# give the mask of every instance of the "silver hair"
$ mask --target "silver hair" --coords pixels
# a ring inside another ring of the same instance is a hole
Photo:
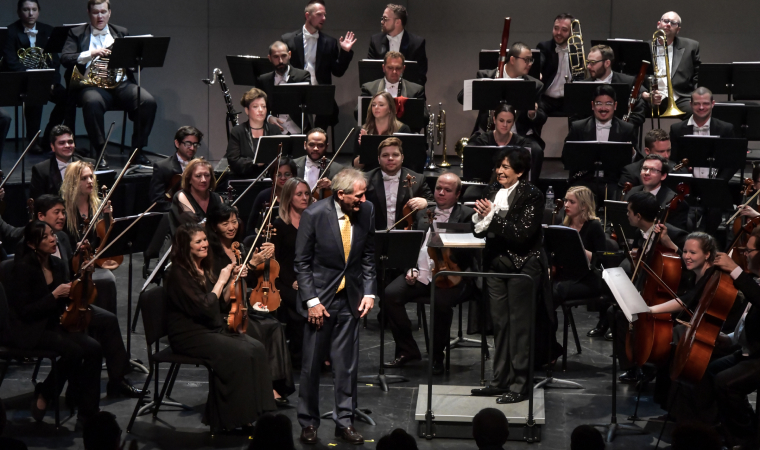
[[[367,183],[364,172],[353,168],[345,168],[333,177],[332,182],[332,188],[333,192],[342,191],[346,194],[352,194],[354,191],[355,182],[362,182],[366,188],[366,183]]]

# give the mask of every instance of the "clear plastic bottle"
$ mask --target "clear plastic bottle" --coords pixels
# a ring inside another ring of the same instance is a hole
[[[554,202],[555,196],[554,191],[552,186],[548,186],[545,197],[546,201],[546,207],[551,209],[554,208]]]

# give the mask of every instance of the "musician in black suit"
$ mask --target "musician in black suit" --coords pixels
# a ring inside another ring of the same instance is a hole
[[[385,230],[395,224],[404,217],[403,208],[408,205],[411,209],[422,210],[434,199],[424,175],[410,170],[402,166],[404,158],[401,139],[394,137],[389,137],[380,143],[378,150],[378,162],[380,166],[367,173],[368,186],[367,191],[367,200],[375,206],[375,226],[377,230]],[[411,177],[411,188],[404,186],[408,177]],[[396,225],[403,228],[401,224]]]
[[[292,53],[291,66],[310,72],[312,84],[319,84],[328,85],[332,84],[332,76],[341,77],[346,71],[353,57],[352,48],[356,41],[353,31],[347,32],[345,38],[342,36],[339,41],[321,31],[323,27],[326,17],[325,5],[319,0],[310,0],[304,10],[305,22],[301,30],[297,30],[282,35],[280,40],[286,43]],[[315,125],[323,129],[338,123],[339,110],[336,102],[332,116],[317,116]]]
[[[276,125],[266,122],[268,108],[267,95],[262,89],[252,88],[242,96],[240,103],[249,119],[231,129],[225,156],[232,173],[241,177],[256,177],[268,163],[258,159],[256,153],[259,137],[282,134],[280,128]]]
[[[384,62],[383,66],[384,78],[365,83],[361,87],[361,96],[371,97],[380,92],[388,92],[393,98],[400,97],[426,99],[425,89],[424,86],[411,82],[402,78],[405,67],[404,63],[406,58],[400,52],[390,51],[384,55]]]
[[[541,42],[537,44],[537,48],[540,52],[541,58],[541,79],[546,87],[542,97],[542,107],[548,117],[564,116],[564,86],[566,82],[572,80],[572,73],[570,67],[569,52],[576,50],[567,44],[572,31],[572,23],[574,16],[562,12],[554,19],[551,40]]]
[[[682,20],[678,14],[672,11],[664,14],[657,23],[658,30],[663,30],[667,36],[668,56],[670,63],[671,81],[677,107],[688,115],[693,111],[689,99],[690,95],[698,85],[698,74],[700,65],[699,42],[691,39],[679,37],[678,35],[682,27]],[[653,62],[659,70],[657,74],[657,92],[655,92],[655,105],[660,101],[660,112],[664,111],[669,101],[660,100],[667,95],[667,81],[664,54],[662,44],[657,47],[658,53]]]
[[[49,194],[58,195],[62,183],[66,168],[70,163],[78,161],[84,161],[94,164],[93,160],[86,158],[82,158],[75,153],[74,134],[66,125],[58,125],[53,127],[50,133],[50,146],[53,153],[50,158],[34,165],[32,168],[32,176],[30,186],[30,194],[31,198],[36,198],[43,194]]]
[[[382,32],[371,36],[367,59],[381,59],[389,51],[402,53],[406,60],[417,62],[422,85],[426,85],[428,65],[425,46],[425,39],[409,32],[405,29],[407,21],[407,11],[404,6],[395,4],[388,4],[385,9],[381,21]]]
[[[612,71],[611,67],[614,62],[614,51],[609,46],[603,45],[598,45],[591,48],[587,57],[587,68],[592,81],[610,84],[626,84],[628,87],[628,92],[632,92],[636,78],[632,76],[617,72]],[[639,129],[645,120],[646,102],[641,98],[641,94],[647,90],[642,84],[638,97],[629,117],[628,123],[632,123]],[[621,106],[627,111],[630,95]]]
[[[357,407],[357,383],[360,318],[365,317],[373,307],[376,293],[376,277],[374,247],[374,207],[365,201],[366,181],[361,171],[349,168],[340,172],[333,180],[334,195],[313,204],[303,212],[298,230],[294,263],[298,286],[297,310],[310,322],[304,329],[303,357],[298,406],[298,419],[302,428],[301,441],[313,445],[318,441],[317,430],[320,424],[319,403],[319,386],[322,363],[329,356],[332,364],[335,387],[335,401],[333,417],[336,424],[335,436],[354,444],[363,444],[363,438],[354,428],[354,411]]]
[[[661,129],[652,129],[645,134],[644,139],[644,157],[653,154],[660,155],[668,161],[669,169],[669,173],[680,173],[678,174],[688,173],[688,169],[683,166],[675,171],[673,170],[677,164],[671,160],[671,142],[669,133]],[[620,187],[624,187],[625,183],[629,183],[634,187],[641,184],[640,176],[643,158],[624,167],[621,177],[618,183]]]
[[[625,201],[637,192],[648,192],[654,195],[662,208],[667,208],[673,198],[677,195],[672,189],[662,184],[669,174],[669,169],[667,159],[657,154],[649,154],[642,162],[642,167],[640,171],[640,184],[632,188],[625,196],[623,200]],[[681,229],[686,230],[689,207],[684,201],[677,204],[676,210],[669,211],[667,221],[668,224],[672,224]]]
[[[95,58],[108,58],[111,53],[110,48],[116,38],[122,38],[129,35],[126,28],[110,24],[111,9],[109,0],[88,0],[89,23],[71,29],[61,55],[61,63],[67,70],[65,76],[69,81],[75,67],[85,77]],[[133,72],[126,68],[126,74],[116,78],[120,83],[110,90],[92,86],[79,88],[75,94],[77,104],[82,106],[84,120],[90,142],[91,155],[96,155],[105,144],[104,113],[115,109],[128,111],[128,115],[134,123],[137,119],[137,97],[138,89]],[[153,126],[157,107],[155,99],[144,87],[140,94],[139,116],[140,122],[134,127],[131,148],[142,148],[146,145]],[[147,165],[152,163],[139,151],[132,163]],[[140,142],[138,142],[138,129],[140,133]]]
[[[502,79],[522,80],[535,82],[534,109],[527,111],[517,111],[513,131],[522,136],[537,143],[541,154],[538,160],[543,161],[543,150],[545,143],[540,137],[540,130],[545,123],[547,117],[543,109],[541,101],[541,95],[544,89],[545,84],[527,74],[533,63],[532,50],[524,43],[516,42],[510,48],[507,54],[508,60],[504,67],[504,72]],[[472,134],[487,132],[488,116],[489,112],[485,110],[480,110]],[[486,78],[495,79],[498,68],[497,69],[481,70],[477,72],[477,79]],[[458,95],[459,104],[463,104],[464,92],[462,89]]]
[[[280,41],[275,41],[269,48],[268,58],[275,67],[275,71],[264,74],[258,77],[257,82],[259,87],[266,93],[268,98],[272,98],[274,86],[286,83],[307,83],[311,84],[311,77],[310,73],[304,70],[291,66],[290,63],[292,53],[286,44]],[[301,127],[301,110],[297,109],[288,112],[288,114],[273,115],[268,117],[268,122],[279,127],[283,134],[301,134],[302,132],[311,128],[310,114],[304,114],[304,131]]]
[[[442,173],[436,182],[435,193],[435,206],[420,210],[414,216],[414,229],[426,232],[426,238],[419,252],[417,266],[400,275],[387,286],[384,309],[391,324],[391,328],[396,345],[394,360],[384,365],[389,368],[400,367],[411,361],[421,359],[421,354],[412,334],[412,325],[408,317],[405,306],[409,302],[420,300],[429,304],[433,265],[428,253],[427,238],[433,227],[428,216],[428,211],[434,214],[434,222],[443,223],[470,223],[474,211],[470,207],[459,205],[457,200],[461,191],[461,181],[457,175],[450,173]],[[433,335],[433,373],[438,375],[443,373],[444,348],[448,342],[454,307],[459,301],[467,280],[463,279],[459,284],[451,288],[436,288],[435,327]],[[467,250],[458,249],[451,252],[451,259],[458,265],[460,270],[465,270],[470,266],[473,255]]]
[[[328,140],[325,130],[318,128],[313,128],[308,132],[304,145],[307,155],[294,159],[297,170],[297,177],[304,179],[309,185],[311,189],[317,188],[321,189],[330,188],[332,184],[331,179],[342,170],[344,166],[334,161],[323,175],[321,160],[325,156]]]
[[[19,20],[8,26],[8,37],[2,50],[2,58],[5,70],[15,72],[24,72],[28,70],[27,66],[19,59],[18,50],[34,47],[44,50],[53,31],[53,27],[38,21],[41,8],[37,0],[19,0],[17,10]],[[63,123],[71,127],[74,126],[76,109],[74,103],[68,104],[67,90],[62,86],[60,74],[58,70],[60,66],[60,56],[56,53],[44,55],[46,67],[55,70],[50,99],[55,104],[44,132],[31,150],[36,153],[41,153],[46,146],[44,143],[48,137],[52,127]],[[27,105],[25,111],[27,141],[31,140],[40,128],[43,109],[43,105]],[[35,65],[33,69],[44,68]]]

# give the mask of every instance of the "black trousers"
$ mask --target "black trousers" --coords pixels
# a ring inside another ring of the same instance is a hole
[[[353,316],[346,292],[344,290],[337,294],[327,310],[331,317],[326,318],[321,329],[317,330],[315,326],[307,322],[304,327],[304,335],[303,354],[297,410],[298,422],[303,429],[309,426],[320,427],[319,403],[319,384],[322,363],[329,354],[333,372],[334,390],[334,406],[332,418],[338,428],[346,428],[354,424],[354,411],[357,406],[357,380],[359,349],[359,319]]]
[[[0,109],[0,159],[1,161],[2,153],[4,148],[5,142],[11,123],[12,119],[4,110]]]
[[[80,90],[77,94],[77,103],[82,106],[84,121],[90,142],[91,155],[97,157],[105,142],[104,116],[107,111],[118,110],[126,110],[130,119],[134,122],[137,120],[137,97],[138,85],[126,80],[117,87],[109,90],[96,87],[87,87]],[[140,123],[133,127],[132,148],[147,146],[148,140],[155,118],[157,106],[154,98],[147,90],[143,88],[140,95]],[[138,144],[138,129],[140,133],[140,141]]]
[[[421,358],[421,353],[412,333],[412,325],[405,307],[407,303],[420,301],[425,304],[430,304],[430,286],[416,281],[412,286],[407,283],[403,274],[395,279],[386,287],[384,311],[391,326],[391,330],[396,343],[395,358],[403,355],[415,358]],[[436,298],[433,340],[433,360],[441,363],[444,358],[444,350],[450,338],[450,329],[453,317],[453,308],[458,304],[465,282],[451,289],[436,289]]]
[[[283,304],[277,311],[278,320],[285,324],[285,335],[288,342],[288,347],[293,365],[293,367],[300,368],[302,361],[302,353],[304,333],[304,326],[307,325],[307,320],[302,315],[298,313],[296,304],[297,300],[297,291],[290,286],[278,286]]]
[[[754,354],[751,358],[742,355],[740,351],[713,361],[708,366],[706,376],[712,380],[715,398],[717,402],[719,419],[728,429],[734,437],[742,440],[753,439],[757,436],[757,420],[748,399],[747,395],[760,388],[760,357]]]
[[[92,305],[92,317],[89,329],[89,334],[96,339],[102,348],[103,356],[106,362],[109,381],[109,385],[115,386],[122,381],[129,368],[129,360],[121,333],[117,317],[116,315],[100,307]]]
[[[488,295],[494,330],[493,380],[490,385],[526,395],[529,369],[529,351],[534,342],[530,342],[530,320],[531,302],[538,301],[532,297],[533,285],[540,286],[542,267],[540,262],[535,256],[527,260],[521,269],[517,269],[508,257],[502,256],[491,261],[489,273],[521,273],[529,275],[533,279],[532,283],[522,279],[508,279],[487,278]],[[536,305],[537,310],[544,305]]]
[[[38,144],[43,144],[43,138],[48,139],[52,128],[57,125],[63,124],[74,130],[76,119],[76,104],[74,96],[68,96],[68,90],[60,84],[55,84],[51,93],[50,99],[55,105],[51,113],[47,124],[43,134],[39,137]],[[31,140],[37,131],[41,129],[41,122],[43,110],[43,106],[29,106],[25,107],[26,131],[27,140]],[[47,147],[42,150],[48,151]]]

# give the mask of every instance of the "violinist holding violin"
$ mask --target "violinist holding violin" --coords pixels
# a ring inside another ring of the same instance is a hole
[[[283,186],[291,178],[297,176],[298,168],[294,160],[287,156],[282,156],[278,162],[278,166],[271,169],[271,176],[274,182],[275,197],[277,199],[275,204],[281,203]],[[269,202],[273,199],[272,191],[273,187],[268,187],[260,192],[255,198],[253,204],[246,229],[246,235],[255,235],[258,228],[263,218],[262,213],[265,215],[267,211]]]
[[[452,173],[442,173],[437,181],[435,188],[435,207],[421,209],[414,215],[414,230],[421,230],[427,233],[418,255],[417,266],[400,275],[387,286],[384,310],[391,324],[391,328],[396,345],[394,360],[385,364],[386,368],[398,368],[412,361],[421,360],[421,353],[412,334],[412,325],[408,317],[405,306],[407,303],[422,299],[429,304],[432,275],[435,264],[428,251],[427,241],[433,227],[428,212],[432,213],[433,221],[439,223],[469,223],[474,212],[471,208],[457,203],[462,187],[460,178]],[[457,283],[447,288],[437,287],[436,292],[435,322],[436,328],[433,334],[433,374],[438,375],[443,374],[444,349],[448,342],[454,309],[467,282],[461,278],[451,283]],[[470,250],[456,248],[448,257],[458,268],[449,267],[448,270],[465,270],[470,267],[473,256]]]
[[[751,205],[740,205],[739,208],[741,211],[740,215],[750,219],[760,217],[760,197],[759,195]],[[752,178],[752,189],[749,190],[748,194],[752,194],[760,188],[760,164],[757,163],[753,165]]]
[[[304,144],[304,148],[307,154],[294,160],[297,167],[297,176],[307,181],[312,190],[316,188],[325,189],[331,187],[331,179],[345,167],[335,162],[328,167],[326,174],[322,162],[324,157],[326,166],[326,160],[325,155],[328,142],[328,138],[326,132],[321,128],[315,127],[308,131]]]

